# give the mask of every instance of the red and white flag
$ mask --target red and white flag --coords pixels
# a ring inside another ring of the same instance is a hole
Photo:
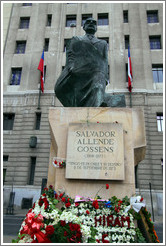
[[[38,66],[38,70],[40,70],[41,74],[40,75],[41,89],[42,92],[44,92],[44,50],[43,50],[41,58]]]
[[[131,63],[130,50],[128,46],[128,89],[131,93],[132,89],[132,85],[131,84],[133,76],[132,73],[132,67]]]

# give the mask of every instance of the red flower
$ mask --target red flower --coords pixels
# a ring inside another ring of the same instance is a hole
[[[75,205],[76,207],[79,206],[79,203],[76,202]]]
[[[41,194],[44,196],[46,196],[46,193]]]
[[[68,235],[67,231],[64,231],[64,236],[67,236]]]
[[[143,200],[143,198],[141,198],[140,201],[141,203]]]
[[[58,163],[56,159],[54,162],[56,165]]]
[[[42,206],[43,202],[44,201],[40,198],[38,202],[39,206]]]
[[[109,184],[106,184],[106,189],[109,189]]]
[[[61,220],[61,222],[60,220],[61,226],[65,226],[66,224],[66,222]]]
[[[72,224],[69,224],[70,228],[71,231],[75,231],[75,227],[74,224],[70,223]]]
[[[80,231],[76,233],[76,238],[81,238],[82,237],[82,233]]]
[[[108,242],[110,241],[103,239],[109,235],[107,234],[103,234],[102,237],[102,242],[105,243],[110,243]]]
[[[68,198],[67,200],[69,203],[70,199],[70,198]]]
[[[86,210],[86,214],[90,214],[89,210]]]
[[[46,230],[46,234],[52,235],[53,234],[55,229],[54,228],[52,225],[47,225],[46,229],[44,230]]]
[[[27,212],[30,213],[32,212],[32,208]]]
[[[99,243],[100,243],[100,240],[96,239],[96,242]]]
[[[53,186],[51,185],[48,187],[51,189],[53,189]]]
[[[70,207],[71,205],[71,203],[69,202],[65,204],[66,208]]]
[[[48,191],[48,188],[44,188],[44,191]]]
[[[54,194],[55,199],[59,198],[58,197],[57,193]]]
[[[63,195],[63,193],[62,193],[59,195],[60,199]]]
[[[66,198],[64,197],[62,197],[62,202],[65,202],[66,200]]]
[[[96,200],[94,200],[92,204],[92,205],[95,209],[99,209],[98,201]]]

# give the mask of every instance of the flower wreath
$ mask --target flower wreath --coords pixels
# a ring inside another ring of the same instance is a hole
[[[121,200],[114,196],[106,201],[101,199],[97,193],[94,199],[78,196],[74,199],[71,198],[64,193],[58,194],[53,188],[53,186],[49,186],[49,188],[45,188],[39,199],[35,202],[33,206],[28,212],[20,228],[17,239],[12,241],[14,243],[135,243],[137,242],[146,243],[145,239],[139,229],[135,227],[134,221],[135,217],[133,208],[127,206],[130,206],[130,199],[126,196]],[[155,231],[153,231],[153,243],[159,242]],[[143,202],[143,198],[137,197],[138,201],[135,203],[139,203]],[[61,210],[57,206],[58,202],[61,206]],[[104,188],[109,189],[109,185],[107,184]]]

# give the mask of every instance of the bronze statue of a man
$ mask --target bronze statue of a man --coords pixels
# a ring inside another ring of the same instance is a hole
[[[75,36],[71,39],[66,52],[66,63],[65,67],[57,81],[55,85],[55,93],[57,97],[64,106],[69,107],[94,107],[107,106],[105,98],[105,89],[108,78],[108,60],[107,56],[108,52],[107,47],[107,42],[104,40],[97,39],[94,35],[97,30],[97,25],[96,21],[92,18],[88,18],[85,22],[83,28],[86,34],[83,36]]]

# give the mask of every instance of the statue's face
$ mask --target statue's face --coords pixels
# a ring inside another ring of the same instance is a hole
[[[97,22],[92,18],[88,18],[85,22],[83,28],[86,33],[90,33],[94,34],[97,30]]]

